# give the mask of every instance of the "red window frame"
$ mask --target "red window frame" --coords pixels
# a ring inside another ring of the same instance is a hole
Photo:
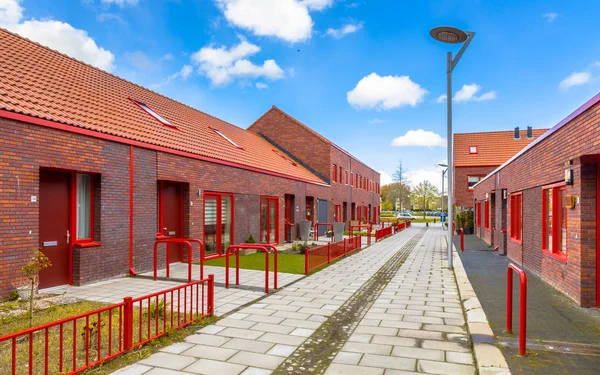
[[[153,118],[164,126],[171,129],[178,130],[179,130],[176,126],[170,123],[168,119],[161,115],[145,103],[136,100],[131,98],[128,99],[131,101],[137,106]]]
[[[567,191],[565,182],[542,186],[542,253],[553,258],[565,263],[567,262],[568,243],[568,226],[567,215],[562,215],[560,212],[561,208],[564,208],[565,202],[560,200],[562,191],[566,192]],[[552,241],[552,245],[551,249],[549,248],[547,232],[548,206],[547,192],[552,191],[552,209],[551,216],[552,224],[551,229]],[[559,232],[563,227],[563,222],[566,227],[565,240],[566,246],[566,250],[564,253],[559,247],[559,241],[562,237]]]
[[[354,185],[354,173],[352,172],[350,172],[350,186],[353,187]]]
[[[484,225],[486,230],[490,230],[491,223],[490,206],[490,201],[488,200],[486,200],[484,204]]]
[[[522,192],[518,192],[510,194],[510,239],[518,244],[522,244],[522,239],[523,209]]]
[[[279,244],[279,198],[271,196],[260,196],[260,201],[259,210],[262,210],[262,206],[263,200],[267,200],[267,216],[270,217],[270,202],[276,202],[275,235],[275,242]],[[262,213],[259,211],[260,218],[259,223],[259,233],[260,243],[267,243],[268,241],[263,242],[262,234]],[[270,228],[271,227],[267,226],[268,230],[267,231],[267,236],[270,237]]]
[[[333,175],[332,179],[334,183],[337,182],[337,165],[335,164],[333,164]]]
[[[345,170],[345,184],[348,185],[349,183],[349,181],[348,170]]]
[[[216,213],[216,228],[217,232],[216,235],[215,254],[207,255],[206,254],[205,259],[211,259],[225,256],[221,250],[222,244],[222,198],[226,196],[231,198],[231,217],[230,242],[230,246],[235,244],[234,236],[235,230],[235,200],[234,195],[230,193],[210,192],[205,192],[203,199],[203,239],[206,243],[206,223],[205,218],[206,213],[205,211],[207,198],[217,198]]]
[[[477,227],[481,227],[481,201],[479,201],[476,205],[476,225]]]
[[[338,204],[339,205],[335,205],[334,214],[334,222],[340,222],[342,218],[342,206]]]
[[[70,230],[74,239],[71,245],[90,245],[97,244],[98,246],[101,244],[94,241],[95,213],[94,184],[95,174],[82,172],[72,172],[71,177],[71,213],[72,221]],[[90,176],[90,224],[89,232],[90,234],[89,238],[78,238],[77,235],[77,174],[84,174]],[[84,247],[86,246],[79,246]]]
[[[339,166],[339,183],[342,184],[343,182],[343,170],[342,166]]]

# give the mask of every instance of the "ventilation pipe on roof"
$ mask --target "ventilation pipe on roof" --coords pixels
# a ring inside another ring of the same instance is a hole
[[[532,128],[533,127],[529,126],[527,128],[527,137],[528,139],[532,139],[533,137]]]
[[[519,127],[515,127],[514,134],[514,139],[520,139],[520,131]]]

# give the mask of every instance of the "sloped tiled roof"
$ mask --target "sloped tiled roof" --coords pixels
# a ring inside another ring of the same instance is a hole
[[[218,162],[222,161],[324,185],[322,180],[300,165],[295,166],[274,152],[272,146],[260,136],[103,71],[0,28],[0,109],[113,136],[196,155]],[[129,99],[144,103],[178,129],[170,128],[162,124]],[[210,127],[217,129],[244,149],[239,149],[214,132]]]
[[[490,132],[460,133],[454,134],[454,161],[455,167],[480,166],[498,166],[502,164],[547,131],[547,129],[533,129],[533,138],[526,138],[527,130],[520,130],[520,139],[514,139],[514,131],[496,131]],[[477,146],[477,153],[471,155],[470,150],[471,146]]]

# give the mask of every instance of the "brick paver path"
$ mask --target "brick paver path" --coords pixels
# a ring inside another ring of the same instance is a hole
[[[135,365],[120,370],[117,374],[179,374],[258,375],[275,373],[348,374],[377,374],[396,375],[414,372],[438,374],[474,374],[473,358],[467,340],[462,310],[453,273],[445,269],[443,235],[440,227],[415,226],[372,246],[251,305],[236,312],[186,338],[184,342],[170,346]],[[340,329],[340,335],[331,335],[331,350],[306,353],[312,348],[319,348],[320,332]],[[379,286],[370,290],[372,294],[361,309],[348,309],[370,284]],[[336,326],[336,311],[346,309],[352,313],[352,317],[344,320],[344,326]],[[398,270],[398,252],[408,249],[404,263]],[[397,267],[387,276],[380,271],[389,270],[392,261]],[[307,369],[312,356],[320,364]]]

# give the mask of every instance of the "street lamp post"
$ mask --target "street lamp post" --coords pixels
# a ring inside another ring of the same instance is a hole
[[[444,204],[443,200],[444,192],[444,177],[448,169],[446,164],[441,164],[440,162],[439,166],[447,168],[442,171],[442,185],[441,202],[441,206],[442,218],[444,214]],[[442,222],[442,227],[443,225],[443,220]]]
[[[447,155],[449,167],[447,171],[448,177],[448,265],[448,269],[453,269],[452,249],[452,233],[450,224],[453,217],[453,201],[452,197],[453,191],[453,144],[452,121],[452,72],[455,67],[473,38],[476,32],[465,32],[456,28],[443,26],[434,28],[430,31],[430,35],[436,40],[445,43],[455,44],[459,43],[463,43],[462,47],[453,59],[452,52],[447,52],[447,150]]]

